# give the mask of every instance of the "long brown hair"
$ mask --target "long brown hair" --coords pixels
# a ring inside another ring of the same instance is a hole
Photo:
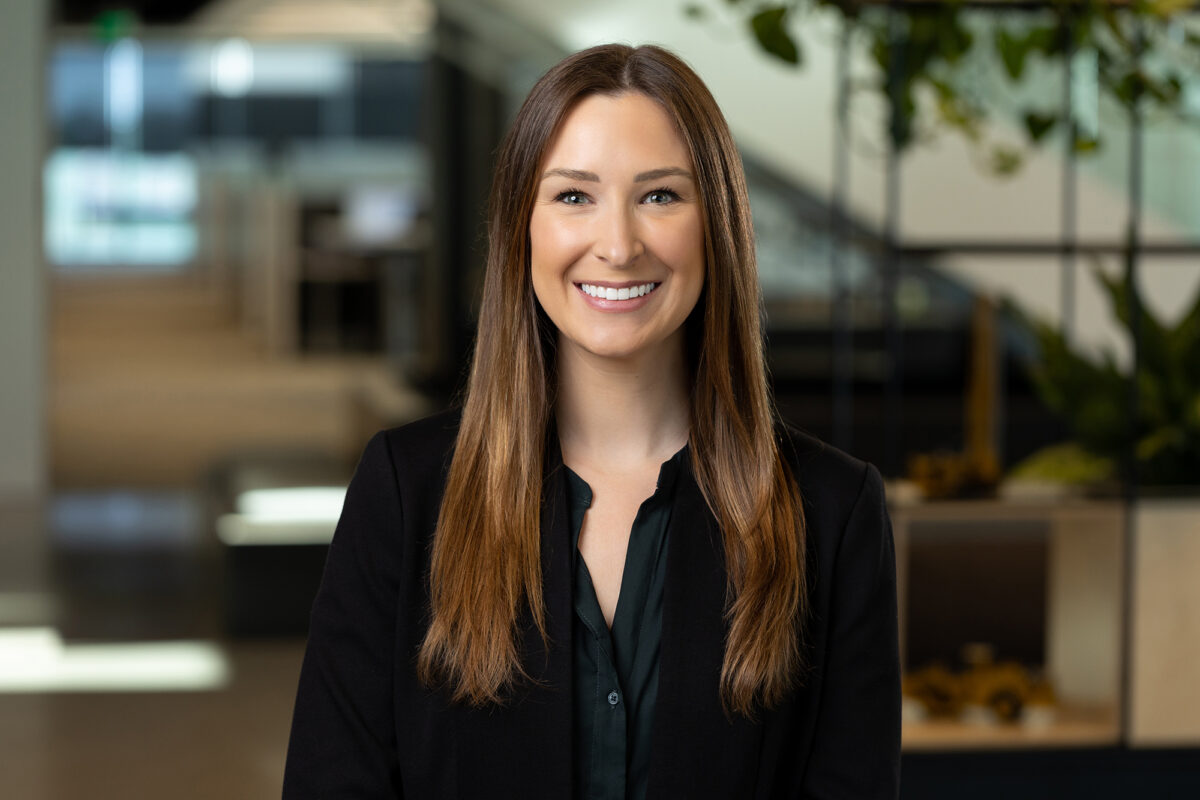
[[[764,368],[761,307],[748,198],[740,159],[723,115],[699,77],[677,57],[659,47],[608,45],[585,50],[560,62],[537,82],[522,106],[499,152],[490,201],[488,254],[476,344],[461,422],[432,547],[431,580],[432,619],[417,660],[419,675],[427,684],[447,684],[456,700],[478,705],[503,701],[506,691],[523,673],[517,642],[517,618],[527,608],[543,639],[547,639],[540,557],[540,517],[546,432],[551,422],[555,359],[553,328],[534,297],[530,272],[529,226],[542,158],[563,119],[581,98],[595,94],[642,93],[663,106],[688,146],[701,201],[707,263],[705,288],[688,324],[693,389],[690,394],[690,449],[694,476],[722,530],[728,580],[726,605],[729,627],[719,691],[727,711],[746,715],[776,705],[796,680],[801,666],[799,639],[806,608],[805,535],[799,492],[775,438],[775,417]]]

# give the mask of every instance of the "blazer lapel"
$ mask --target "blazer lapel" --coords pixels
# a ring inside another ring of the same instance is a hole
[[[669,527],[666,585],[664,589],[662,638],[659,672],[659,686],[652,732],[652,753],[648,797],[751,797],[756,776],[760,738],[759,728],[741,717],[727,717],[722,707],[719,690],[727,627],[724,616],[726,581],[723,546],[719,527],[688,467],[681,474]]]

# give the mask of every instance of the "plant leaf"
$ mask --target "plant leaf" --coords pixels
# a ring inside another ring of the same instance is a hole
[[[992,149],[990,156],[991,167],[996,174],[1002,176],[1010,176],[1016,173],[1023,161],[1021,152],[1013,148],[1004,146],[997,146]]]
[[[1190,308],[1168,334],[1168,342],[1173,362],[1179,365],[1181,383],[1185,394],[1183,414],[1186,419],[1195,416],[1194,429],[1200,433],[1200,288],[1198,288]]]
[[[1028,51],[1028,44],[1023,40],[1015,36],[1005,29],[1001,28],[996,31],[994,38],[994,45],[1010,78],[1014,81],[1018,81],[1022,76]]]
[[[963,24],[957,11],[947,6],[937,18],[936,35],[936,55],[949,64],[954,64],[961,60],[971,49],[974,39],[972,32]]]
[[[1073,441],[1049,446],[1037,451],[1013,467],[1009,474],[1012,479],[1023,480],[1049,481],[1068,484],[1090,484],[1113,479],[1117,474],[1116,465],[1112,458],[1094,455]]]
[[[1036,358],[1029,366],[1029,376],[1042,402],[1069,425],[1077,442],[1090,452],[1113,459],[1120,459],[1128,437],[1126,416],[1128,385],[1109,358],[1097,362],[1093,357],[1074,351],[1059,329],[1029,318],[1014,307],[1013,316],[1024,329],[1032,333],[1038,345]]]
[[[1097,270],[1093,270],[1093,275],[1106,291],[1113,314],[1132,335],[1133,321],[1133,305],[1136,300],[1138,307],[1138,326],[1137,331],[1142,362],[1147,367],[1153,370],[1165,371],[1169,364],[1170,358],[1166,328],[1141,299],[1135,287],[1126,280],[1108,276]]]
[[[1037,50],[1046,55],[1054,55],[1062,51],[1065,42],[1058,25],[1037,27],[1030,30],[1025,37],[1029,49]]]
[[[1036,143],[1041,141],[1056,125],[1059,121],[1059,117],[1054,113],[1025,112],[1024,123],[1031,140]]]
[[[1196,395],[1197,387],[1189,384],[1187,376],[1188,366],[1177,358],[1172,343],[1172,333],[1145,304],[1139,302],[1137,326],[1138,366],[1137,380],[1140,416],[1144,431],[1175,425],[1185,416],[1188,405]],[[1135,287],[1131,286],[1128,280],[1112,278],[1096,272],[1096,277],[1103,285],[1109,297],[1114,315],[1123,323],[1132,337],[1133,325],[1133,304],[1139,298]]]
[[[750,26],[761,48],[767,53],[793,66],[798,66],[801,62],[800,48],[787,29],[786,22],[788,8],[784,6],[775,6],[756,13],[750,19]]]

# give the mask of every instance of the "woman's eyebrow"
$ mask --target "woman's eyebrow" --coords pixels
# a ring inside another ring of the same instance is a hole
[[[634,182],[639,183],[657,180],[667,177],[677,176],[689,179],[693,178],[692,174],[683,168],[675,167],[663,167],[639,173],[634,177]],[[560,176],[575,181],[600,182],[600,178],[596,173],[583,170],[566,168],[554,168],[546,171],[541,177],[542,180],[555,176]]]
[[[677,176],[689,179],[693,178],[692,174],[687,170],[677,167],[665,167],[638,173],[634,179],[635,183],[657,180],[667,177]]]
[[[583,170],[564,168],[555,168],[546,171],[542,176],[542,180],[554,176],[560,176],[568,179],[577,181],[600,182],[599,176],[595,173]]]

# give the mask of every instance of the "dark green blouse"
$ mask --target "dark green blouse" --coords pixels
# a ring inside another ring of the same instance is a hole
[[[658,686],[662,599],[666,572],[667,531],[679,469],[685,468],[686,446],[660,467],[656,491],[641,504],[632,526],[619,595],[611,630],[606,626],[586,564],[578,551],[578,540],[584,517],[592,501],[592,489],[576,474],[564,466],[574,542],[574,604],[576,620],[573,626],[574,728],[575,797],[584,800],[642,800],[646,797],[651,731]]]

